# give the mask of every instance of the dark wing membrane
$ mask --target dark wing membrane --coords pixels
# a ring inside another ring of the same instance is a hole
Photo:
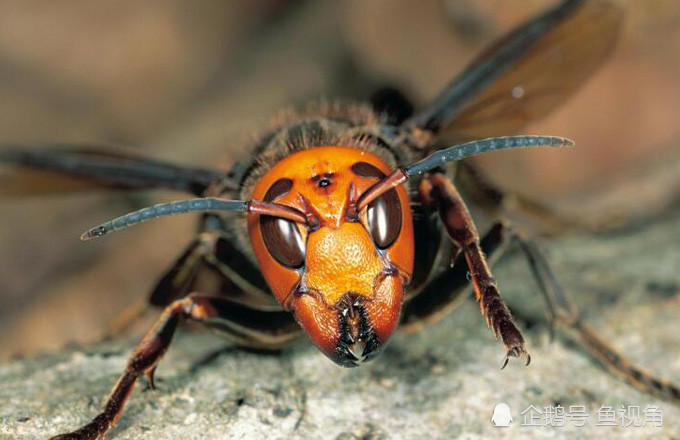
[[[200,196],[212,182],[224,178],[224,173],[218,170],[185,167],[94,146],[90,149],[68,146],[56,145],[33,149],[10,146],[0,146],[0,194],[11,195],[27,195],[71,192],[80,190],[100,188],[135,189],[145,189],[160,188],[189,192]]]
[[[407,121],[409,125],[428,130],[436,134],[442,131],[458,139],[480,138],[517,133],[525,125],[546,115],[564,101],[601,65],[613,48],[621,26],[623,14],[620,8],[604,0],[567,0],[516,29],[486,51],[449,85],[445,91],[427,108],[419,112]]]
[[[167,306],[175,300],[182,298],[192,291],[193,291],[198,273],[205,265],[204,255],[205,251],[200,240],[195,240],[189,245],[181,255],[158,281],[149,298],[149,303],[154,306],[161,307]]]

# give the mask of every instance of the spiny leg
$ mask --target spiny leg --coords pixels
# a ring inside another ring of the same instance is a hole
[[[569,300],[552,270],[545,256],[534,242],[516,231],[510,230],[511,236],[516,240],[527,259],[529,266],[546,301],[552,326],[561,327],[570,332],[572,336],[579,340],[584,348],[608,370],[620,378],[642,391],[671,401],[680,402],[680,386],[665,379],[661,379],[631,363],[590,326],[582,320],[577,307]]]
[[[466,298],[470,283],[466,276],[467,268],[463,255],[458,254],[451,265],[428,281],[424,288],[403,305],[400,330],[408,332],[415,331],[425,325],[438,321],[458,306]],[[480,240],[480,245],[487,259],[494,258],[504,252],[500,248],[507,242],[505,238],[505,226],[496,223]]]
[[[191,295],[170,304],[163,312],[157,321],[134,350],[123,373],[113,388],[102,411],[89,423],[75,431],[53,437],[52,440],[92,440],[100,437],[114,425],[122,414],[123,408],[133,389],[136,382],[141,375],[146,375],[152,386],[154,371],[171,342],[178,325],[183,320],[190,320],[200,322],[216,328],[230,338],[243,345],[258,346],[269,348],[285,346],[298,337],[301,331],[288,312],[267,313],[251,310],[222,298],[197,295]]]
[[[524,346],[524,339],[519,330],[514,323],[512,316],[506,304],[501,297],[500,293],[481,248],[478,234],[465,203],[451,181],[442,174],[433,174],[428,178],[432,186],[431,196],[439,208],[440,214],[448,234],[455,245],[461,249],[466,261],[477,300],[480,304],[481,311],[496,338],[500,336],[507,350],[503,368],[507,365],[509,357],[519,357],[526,356],[528,365],[530,357]]]
[[[166,308],[155,324],[147,333],[132,353],[124,372],[113,388],[101,413],[96,416],[90,423],[71,433],[55,436],[51,440],[76,440],[95,439],[102,435],[114,425],[122,413],[123,408],[133,389],[136,382],[140,375],[147,375],[153,385],[153,372],[170,344],[180,320],[185,319],[192,319],[200,322],[218,316],[212,304],[213,298],[197,296],[191,296],[180,300],[176,301]]]
[[[544,255],[533,241],[504,224],[498,222],[481,239],[481,247],[487,258],[496,259],[506,251],[511,241],[515,241],[526,256],[532,272],[546,301],[551,328],[560,327],[572,333],[586,350],[608,370],[642,391],[673,401],[680,401],[680,387],[664,379],[660,379],[629,362],[611,346],[591,327],[582,321],[577,309],[566,296]],[[418,295],[404,305],[402,316],[402,329],[409,331],[415,330],[426,324],[440,319],[459,303],[468,284],[465,274],[466,267],[462,264],[463,256],[459,255],[456,259],[454,265],[432,279]]]

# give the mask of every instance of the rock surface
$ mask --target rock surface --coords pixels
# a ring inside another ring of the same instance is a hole
[[[358,369],[338,368],[304,340],[278,355],[246,352],[228,347],[210,332],[181,332],[157,371],[157,392],[137,387],[118,426],[106,437],[112,439],[380,439],[455,438],[476,439],[499,438],[680,438],[680,405],[646,396],[607,373],[580,349],[564,343],[564,337],[551,342],[544,322],[541,299],[520,255],[513,252],[496,266],[496,276],[514,312],[523,317],[533,361],[527,368],[516,361],[500,372],[503,348],[483,325],[477,306],[469,300],[443,320],[413,334],[398,334],[380,358]],[[563,283],[590,323],[632,360],[661,375],[680,383],[680,251],[680,213],[643,228],[614,235],[567,237],[543,243]],[[124,365],[135,341],[127,340],[26,360],[17,360],[0,366],[0,439],[42,439],[79,426],[95,415]],[[520,412],[532,405],[540,408],[559,404],[568,409],[570,405],[584,405],[589,416],[582,428],[567,419],[564,427],[525,427]],[[658,406],[662,412],[662,427],[623,427],[617,414],[617,427],[597,426],[597,412],[603,404],[614,408]],[[509,428],[494,428],[490,421],[494,406],[503,401],[510,406],[514,420]]]

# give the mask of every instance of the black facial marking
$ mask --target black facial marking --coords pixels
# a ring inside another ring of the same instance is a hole
[[[279,179],[269,188],[264,197],[264,201],[271,202],[275,200],[275,199],[288,193],[292,187],[293,183],[291,179],[285,178]]]
[[[358,162],[351,166],[351,169],[353,173],[360,177],[375,177],[381,179],[385,177],[384,173],[374,165],[364,162]]]
[[[335,173],[328,172],[326,173],[313,175],[311,179],[319,188],[326,188],[332,185],[332,180],[335,176]]]

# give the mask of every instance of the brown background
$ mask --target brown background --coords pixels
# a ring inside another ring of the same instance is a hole
[[[113,143],[159,158],[183,163],[227,166],[246,151],[251,136],[275,111],[321,97],[363,99],[379,85],[400,85],[418,104],[427,101],[489,41],[552,2],[520,0],[463,0],[307,2],[264,0],[233,2],[134,1],[112,2],[67,1],[10,1],[0,3],[0,141],[27,144],[55,141]],[[629,16],[620,43],[610,61],[577,94],[552,115],[528,128],[530,132],[566,135],[577,140],[579,146],[568,154],[502,152],[479,159],[496,183],[586,217],[614,211],[639,213],[663,208],[675,199],[680,173],[680,81],[680,4],[673,0],[621,1]],[[0,357],[57,348],[66,341],[89,339],[130,302],[143,300],[158,275],[190,239],[194,224],[191,217],[168,219],[85,245],[76,239],[84,229],[140,205],[178,196],[160,192],[139,194],[89,194],[0,201]]]

